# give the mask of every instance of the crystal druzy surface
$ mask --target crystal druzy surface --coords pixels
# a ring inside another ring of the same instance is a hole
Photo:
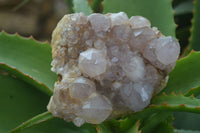
[[[51,42],[53,59],[52,64],[52,69],[58,76],[58,80],[55,84],[55,89],[47,108],[56,117],[60,117],[67,121],[73,121],[75,125],[80,126],[86,122],[94,124],[98,124],[108,119],[114,118],[134,111],[137,112],[147,107],[150,102],[152,95],[159,92],[166,84],[168,77],[168,75],[174,67],[180,51],[179,42],[170,36],[166,37],[155,27],[151,27],[150,21],[141,16],[134,16],[129,19],[127,15],[123,12],[118,13],[109,13],[105,15],[99,14],[93,14],[86,16],[82,13],[69,14],[64,16],[57,26],[53,33]]]

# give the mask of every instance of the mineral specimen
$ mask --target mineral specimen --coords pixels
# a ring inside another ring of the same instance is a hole
[[[134,16],[129,19],[127,15],[123,12],[118,13],[109,13],[105,15],[99,14],[93,14],[89,16],[86,16],[82,13],[78,13],[66,15],[63,18],[58,24],[52,35],[52,55],[53,53],[52,69],[58,76],[58,80],[55,84],[55,89],[47,108],[56,117],[60,117],[67,121],[73,121],[75,125],[80,126],[86,122],[94,124],[98,124],[108,119],[114,118],[129,113],[139,111],[147,107],[150,102],[152,95],[157,93],[166,85],[169,72],[171,72],[174,67],[180,51],[179,43],[171,37],[166,37],[155,27],[151,28],[150,21],[141,16]]]

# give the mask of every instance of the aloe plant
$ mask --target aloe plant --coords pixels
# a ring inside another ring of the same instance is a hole
[[[122,117],[116,119],[110,120],[98,125],[86,124],[78,128],[71,123],[68,123],[63,120],[54,117],[47,111],[46,107],[50,97],[53,93],[53,85],[57,79],[57,75],[50,70],[51,66],[50,64],[52,59],[51,48],[48,42],[41,43],[33,39],[33,37],[27,38],[22,37],[17,34],[12,35],[8,34],[4,31],[0,32],[0,113],[0,133],[4,133],[9,132],[14,133],[18,132],[23,133],[41,133],[45,132],[52,133],[56,132],[61,133],[69,132],[70,133],[141,133],[171,133],[175,132],[184,133],[200,133],[199,127],[193,127],[189,118],[199,117],[200,111],[200,101],[199,97],[200,91],[200,51],[199,39],[200,33],[200,0],[195,0],[194,5],[194,16],[192,20],[192,24],[190,42],[187,49],[183,54],[184,57],[178,60],[175,68],[169,75],[169,81],[166,87],[158,94],[152,98],[151,103],[148,107],[141,111]],[[152,25],[158,27],[164,35],[169,35],[176,36],[175,30],[176,26],[174,20],[174,9],[173,11],[171,0],[100,0],[86,1],[88,0],[65,0],[71,12],[84,12],[87,16],[93,12],[99,12],[103,13],[125,11],[129,16],[140,15],[146,17],[151,21]],[[183,1],[175,0],[175,5],[179,2],[179,7],[175,8],[178,15],[183,15],[191,11],[191,4],[189,4],[189,8],[185,2],[190,2],[186,0]],[[185,125],[190,125],[192,128],[185,128]],[[198,124],[199,120],[197,119],[194,121]],[[184,114],[177,112],[185,112]]]

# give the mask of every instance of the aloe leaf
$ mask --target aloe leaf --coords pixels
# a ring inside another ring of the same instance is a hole
[[[200,2],[199,0],[195,0],[194,3],[194,16],[192,20],[192,25],[191,34],[189,46],[186,52],[184,53],[188,54],[186,53],[192,51],[190,50],[200,51],[200,36],[199,38],[200,34],[200,16],[199,18],[200,14]]]
[[[144,126],[142,129],[141,127],[142,133],[146,133],[153,132],[155,130],[156,132],[156,128],[161,122],[166,121],[166,119],[172,114],[168,112],[162,112],[160,113],[154,114],[153,116],[146,121],[145,120]]]
[[[94,12],[98,12],[99,7],[100,7],[103,0],[93,0],[92,5],[92,9]]]
[[[47,111],[34,117],[23,123],[16,128],[11,131],[10,133],[19,133],[17,132],[24,133],[22,132],[28,133],[41,132],[56,133],[54,132],[63,133],[67,132],[74,133],[96,133],[96,131],[93,125],[89,124],[85,124],[85,125],[79,128],[72,124],[73,123],[68,123],[60,119],[53,117],[50,112]]]
[[[199,114],[184,112],[175,112],[174,114],[174,118],[175,118],[173,123],[174,127],[178,129],[189,130],[198,130],[200,131],[199,123],[200,117],[200,115]]]
[[[189,96],[194,95],[195,97],[200,95],[200,86],[199,86],[195,88],[191,88],[190,90],[187,90],[189,91],[185,93],[185,96]]]
[[[112,12],[118,12],[122,11],[127,13],[129,17],[132,16],[136,15],[140,15],[145,17],[149,19],[151,21],[152,25],[158,27],[161,32],[165,35],[170,35],[174,37],[175,37],[175,29],[174,16],[174,12],[171,5],[171,0],[125,0],[127,1],[121,0],[104,0],[103,5],[104,8],[103,12],[105,13]]]
[[[0,133],[6,133],[14,128],[26,120],[32,117],[45,111],[46,111],[46,105],[49,101],[49,97],[36,89],[32,86],[18,79],[10,77],[11,76],[1,75],[0,73],[0,104],[1,108],[0,115]]]
[[[159,124],[153,132],[154,133],[175,133],[173,128],[171,124],[170,122],[170,124],[166,122],[163,122]]]
[[[65,0],[66,3],[69,11],[70,13],[74,13],[73,6],[73,4],[72,0]]]
[[[108,129],[106,125],[104,123],[97,125],[97,129],[96,127],[98,133],[114,133],[109,129]]]
[[[185,94],[187,92],[192,88],[194,88],[200,86],[200,70],[199,72],[200,64],[200,52],[193,52],[189,55],[177,61],[177,63],[174,69],[169,75],[169,80],[167,85],[164,89],[160,94],[163,92],[164,92],[167,94],[171,94],[171,92],[175,92],[177,94],[181,93]]]
[[[200,131],[187,130],[175,129],[174,131],[177,133],[200,133]]]
[[[82,12],[86,15],[88,15],[92,14],[92,11],[90,6],[89,5],[87,0],[73,0],[74,10],[76,13]]]
[[[24,38],[17,35],[10,35],[3,32],[1,32],[0,35],[0,68],[11,73],[16,75],[19,78],[27,82],[46,93],[46,94],[51,95],[53,90],[53,85],[56,80],[57,77],[55,73],[54,73],[50,70],[51,68],[50,64],[52,59],[51,54],[51,48],[49,44],[47,43],[41,43],[37,42],[31,38]]]
[[[49,120],[36,125],[21,131],[19,132],[22,133],[97,133],[97,132],[94,126],[90,124],[84,124],[83,126],[79,127],[77,127],[72,123],[71,122],[69,123],[61,119],[55,118],[50,120]]]
[[[177,5],[177,7],[176,5],[174,9],[175,11],[175,15],[180,15],[188,13],[192,13],[192,11],[194,7],[192,1],[193,0],[187,0],[189,1],[184,1]]]
[[[140,125],[138,120],[126,133],[141,133],[141,131],[139,131],[139,127]]]
[[[19,132],[24,129],[27,128],[31,127],[40,123],[54,118],[51,113],[47,111],[48,112],[45,112],[34,117],[23,123],[11,131],[10,133],[15,133]]]

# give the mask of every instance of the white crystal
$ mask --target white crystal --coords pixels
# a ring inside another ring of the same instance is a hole
[[[99,124],[108,118],[109,114],[110,115],[112,111],[112,106],[109,100],[106,98],[94,93],[88,100],[88,101],[85,102],[82,108],[80,115],[80,117],[87,121],[87,122],[95,124]]]
[[[93,43],[93,41],[92,40],[88,40],[85,42],[88,47],[92,47]]]
[[[116,81],[116,83],[115,81],[112,85],[114,89],[118,89],[123,85],[121,83]]]
[[[120,26],[115,26],[112,31],[112,34],[116,39],[121,41],[124,42],[128,41],[130,38],[131,33],[131,29],[129,25],[118,25]]]
[[[107,14],[111,20],[111,25],[112,27],[117,25],[128,24],[129,19],[127,15],[123,12],[121,12],[117,13]]]
[[[82,13],[78,13],[66,15],[63,18],[58,24],[52,35],[52,40],[51,44],[52,48],[52,55],[53,59],[52,63],[52,70],[58,74],[58,80],[54,86],[54,93],[50,100],[47,108],[53,115],[53,116],[62,118],[66,121],[72,121],[76,126],[80,126],[85,123],[98,124],[106,120],[122,116],[135,111],[140,111],[149,105],[152,95],[157,93],[164,88],[167,82],[168,75],[174,67],[180,51],[180,47],[177,41],[171,37],[165,37],[156,27],[150,28],[151,24],[146,18],[139,16],[131,17],[129,20],[125,13],[122,12],[118,13],[109,13],[105,15],[99,14],[93,14],[87,17]]]
[[[111,24],[109,18],[107,16],[100,14],[94,13],[96,14],[92,14],[88,16],[88,19],[91,24],[93,29],[94,29],[95,32],[99,32],[103,31],[105,32],[110,29]]]
[[[160,38],[152,40],[145,49],[143,55],[143,56],[151,62],[152,62],[153,65],[155,65],[161,69],[168,67],[163,67],[163,65],[169,65],[174,63],[178,58],[178,56],[180,52],[180,47],[177,41],[171,37],[160,37]]]
[[[126,74],[129,79],[136,82],[143,79],[145,75],[145,65],[143,61],[143,58],[142,58],[138,56],[135,56],[133,57],[129,60],[131,61],[123,65],[123,70],[124,70]]]
[[[94,42],[94,46],[96,49],[100,49],[105,48],[105,42],[103,40],[99,39]]]
[[[180,49],[179,45],[177,41],[171,37],[168,37],[164,38],[162,37],[157,40],[159,42],[156,42],[160,44],[158,45],[157,46],[155,52],[158,60],[163,64],[167,65],[172,63],[176,61],[178,58],[178,54],[179,56]]]
[[[87,21],[87,16],[84,15],[86,14],[80,13],[76,13],[72,16],[72,20],[77,24],[87,24],[88,20]]]
[[[91,77],[94,77],[99,75],[105,72],[106,70],[107,61],[106,60],[104,55],[102,55],[101,51],[97,50],[93,48],[92,48],[90,49],[89,49],[81,53],[80,52],[79,61],[79,67],[81,71]]]
[[[94,82],[90,81],[90,80],[83,77],[80,77],[78,78],[70,84],[69,88],[70,94],[71,97],[74,98],[85,99],[89,97],[90,95],[96,91],[96,88]]]
[[[131,27],[135,29],[145,27],[150,27],[151,25],[150,21],[144,17],[140,16],[132,16],[130,19],[130,24],[133,26]]]
[[[79,127],[85,123],[85,120],[79,117],[75,117],[77,118],[73,119],[73,123],[78,127]]]
[[[161,81],[163,78],[163,76],[158,72],[156,68],[151,65],[147,65],[146,68],[146,73],[145,78],[146,82],[150,84],[155,87],[159,86]]]
[[[152,31],[153,30],[147,27],[143,27],[145,28],[136,29],[134,30],[132,35],[131,38],[130,45],[132,49],[138,50],[142,52],[147,44],[152,40],[156,38],[156,37],[155,33]]]
[[[125,94],[127,93],[127,95],[123,95],[122,96],[125,102],[128,107],[135,111],[139,111],[143,109],[144,108],[149,105],[150,101],[153,91],[153,87],[151,85],[147,84],[136,83],[132,86],[131,84],[127,89],[125,93],[124,91]]]

